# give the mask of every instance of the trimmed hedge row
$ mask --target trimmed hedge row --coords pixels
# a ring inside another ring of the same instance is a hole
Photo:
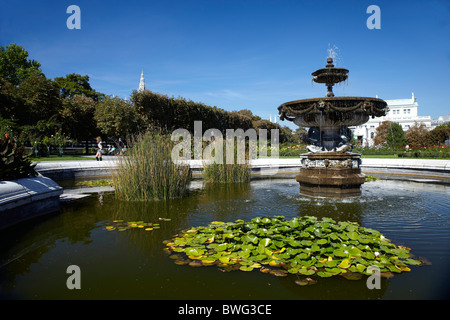
[[[202,127],[203,131],[212,128],[219,129],[223,134],[228,129],[233,128],[235,129],[240,128],[246,130],[254,127],[251,118],[235,111],[229,112],[219,108],[206,105],[202,103],[190,101],[183,98],[170,98],[166,95],[159,94],[146,90],[142,92],[134,91],[131,98],[138,110],[147,122],[170,131],[181,128],[194,132],[194,121],[202,121]]]

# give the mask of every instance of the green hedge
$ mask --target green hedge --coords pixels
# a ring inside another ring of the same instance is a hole
[[[246,130],[254,127],[251,118],[235,111],[229,112],[219,108],[206,105],[202,103],[190,101],[183,98],[170,98],[166,95],[154,93],[147,90],[143,92],[134,91],[131,98],[138,110],[147,122],[170,131],[181,128],[194,132],[194,121],[202,121],[202,127],[203,131],[212,128],[218,129],[225,134],[226,130],[231,128],[235,129],[240,128]]]

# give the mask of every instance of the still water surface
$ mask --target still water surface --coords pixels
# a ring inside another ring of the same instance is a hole
[[[343,199],[314,199],[299,195],[299,184],[290,180],[256,180],[245,186],[209,187],[197,182],[193,184],[189,197],[165,202],[123,202],[115,200],[112,193],[95,194],[84,200],[80,200],[63,207],[60,213],[0,232],[0,298],[5,299],[287,299],[449,299],[450,292],[450,186],[412,182],[380,180],[363,184],[361,198]],[[255,217],[282,215],[288,219],[305,215],[333,218],[338,221],[352,221],[366,227],[377,229],[393,242],[411,248],[412,253],[433,262],[430,266],[411,267],[411,272],[399,274],[390,279],[382,279],[381,289],[368,290],[365,280],[351,281],[338,276],[330,278],[317,278],[317,285],[302,287],[295,284],[296,276],[276,277],[255,270],[251,272],[221,272],[216,266],[197,268],[176,265],[164,252],[163,241],[169,239],[181,229],[208,224],[213,220],[232,221],[239,219],[247,221]],[[161,229],[147,232],[143,230],[108,231],[104,228],[115,220],[157,222],[161,216],[172,220],[160,222]],[[78,265],[81,271],[81,290],[69,290],[65,284],[69,275],[65,272],[69,265]]]

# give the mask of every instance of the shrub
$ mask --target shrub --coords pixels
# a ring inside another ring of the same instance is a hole
[[[36,171],[34,170],[35,164],[32,164],[30,159],[28,155],[26,154],[23,146],[18,147],[16,143],[13,143],[9,137],[4,137],[6,138],[0,140],[0,155],[1,159],[0,164],[0,181],[14,180],[22,178],[32,177],[37,175]]]

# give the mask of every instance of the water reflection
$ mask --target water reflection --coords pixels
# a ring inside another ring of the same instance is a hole
[[[189,197],[167,201],[135,202],[116,201],[112,192],[94,194],[88,199],[77,201],[63,207],[60,213],[43,218],[3,231],[0,235],[0,296],[31,299],[111,298],[170,299],[359,299],[393,298],[397,299],[443,297],[445,290],[437,291],[437,288],[448,288],[445,276],[450,258],[450,190],[448,186],[396,181],[378,181],[364,184],[361,197],[348,199],[310,198],[299,195],[296,181],[279,179],[271,181],[257,180],[245,185],[216,185],[197,183],[192,187]],[[171,238],[181,230],[193,226],[205,225],[214,220],[230,221],[283,214],[287,220],[297,216],[312,215],[319,217],[330,217],[337,221],[351,221],[379,230],[396,243],[411,247],[415,254],[426,257],[433,262],[433,266],[412,268],[410,273],[382,280],[381,290],[368,290],[364,280],[351,281],[338,277],[322,279],[314,286],[299,287],[294,282],[295,276],[278,278],[255,271],[222,273],[215,267],[195,268],[175,265],[164,253],[163,241]],[[83,272],[83,284],[90,288],[80,293],[69,292],[65,287],[66,275],[65,270],[69,264],[78,264]],[[115,220],[155,222],[160,224],[160,229],[147,232],[143,230],[109,231],[104,229]],[[160,221],[161,216],[172,221]]]

